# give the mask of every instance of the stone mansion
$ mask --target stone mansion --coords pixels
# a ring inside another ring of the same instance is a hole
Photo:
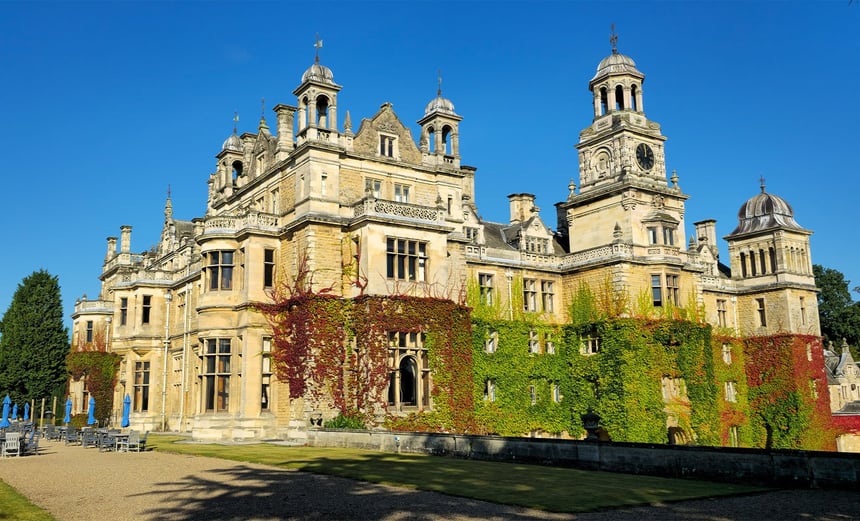
[[[514,316],[514,310],[536,313],[547,323],[566,323],[577,288],[607,285],[633,300],[646,298],[654,308],[696,308],[713,327],[740,336],[786,334],[819,335],[817,300],[810,251],[810,231],[799,225],[787,201],[762,189],[740,205],[737,223],[727,236],[728,259],[719,259],[716,220],[685,224],[687,194],[681,191],[677,174],[667,172],[664,137],[659,124],[645,116],[645,78],[632,59],[613,49],[588,82],[594,119],[584,122],[577,142],[579,173],[556,202],[556,219],[548,220],[537,212],[535,197],[512,186],[507,223],[482,220],[476,206],[476,168],[462,163],[460,125],[463,117],[440,91],[424,107],[417,139],[388,103],[354,127],[350,113],[338,106],[339,86],[332,71],[317,60],[301,75],[289,104],[276,104],[269,119],[261,118],[254,132],[233,133],[223,142],[208,180],[206,213],[189,221],[176,219],[168,195],[160,238],[152,249],[133,249],[131,226],[121,226],[119,237],[108,237],[97,299],[79,299],[73,314],[73,350],[102,340],[105,349],[121,356],[113,407],[120,412],[125,394],[131,395],[132,429],[192,432],[196,439],[259,439],[298,436],[313,412],[307,405],[297,407],[275,372],[271,326],[254,304],[271,300],[272,290],[305,267],[313,273],[313,286],[343,297],[402,294],[456,299],[472,286],[483,300]],[[420,339],[403,336],[387,362],[391,373],[388,411],[432,409],[433,370],[421,352]],[[69,383],[76,413],[86,409],[87,390],[81,381]]]

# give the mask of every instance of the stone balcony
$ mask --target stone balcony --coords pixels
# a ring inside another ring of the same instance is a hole
[[[254,211],[250,211],[242,215],[226,216],[212,216],[205,218],[203,225],[203,234],[230,233],[235,233],[244,230],[278,231],[279,219],[276,215]]]
[[[570,254],[562,258],[558,269],[565,270],[572,269],[613,260],[626,259],[631,259],[633,256],[633,248],[630,244],[617,243],[590,249]]]
[[[372,197],[366,197],[352,207],[354,218],[369,216],[391,217],[437,223],[444,223],[444,211],[439,208],[377,199]]]

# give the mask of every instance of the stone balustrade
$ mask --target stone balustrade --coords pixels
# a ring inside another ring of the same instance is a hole
[[[206,218],[204,224],[204,234],[220,232],[235,232],[244,229],[277,230],[278,226],[278,218],[276,215],[253,211],[244,215],[234,216],[214,216]]]
[[[402,217],[424,221],[443,222],[444,218],[443,211],[438,208],[371,198],[365,198],[357,204],[353,206],[354,217],[358,217],[376,215]]]

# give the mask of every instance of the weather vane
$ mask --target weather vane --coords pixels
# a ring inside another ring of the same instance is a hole
[[[612,23],[611,26],[610,42],[612,47],[612,52],[613,54],[617,54],[617,45],[618,37],[615,31],[614,23]]]
[[[261,99],[261,119],[265,120],[265,99],[263,96]]]
[[[441,90],[442,80],[441,69],[437,69],[437,96],[441,96]]]
[[[760,176],[760,185],[762,193],[765,193],[765,189],[766,187],[765,182],[765,178],[762,176]]]
[[[235,135],[237,132],[237,124],[239,120],[238,112],[236,111],[234,111],[234,115],[233,120],[234,123],[233,132]]]
[[[316,40],[314,44],[315,50],[316,48],[315,55],[315,63],[319,63],[319,50],[323,45],[323,41],[319,38],[319,34],[317,32],[316,36]]]

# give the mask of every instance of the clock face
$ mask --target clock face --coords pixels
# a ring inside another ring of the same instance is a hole
[[[652,150],[648,145],[644,143],[640,143],[636,149],[636,157],[637,161],[641,168],[645,170],[650,170],[654,165],[654,154]]]

